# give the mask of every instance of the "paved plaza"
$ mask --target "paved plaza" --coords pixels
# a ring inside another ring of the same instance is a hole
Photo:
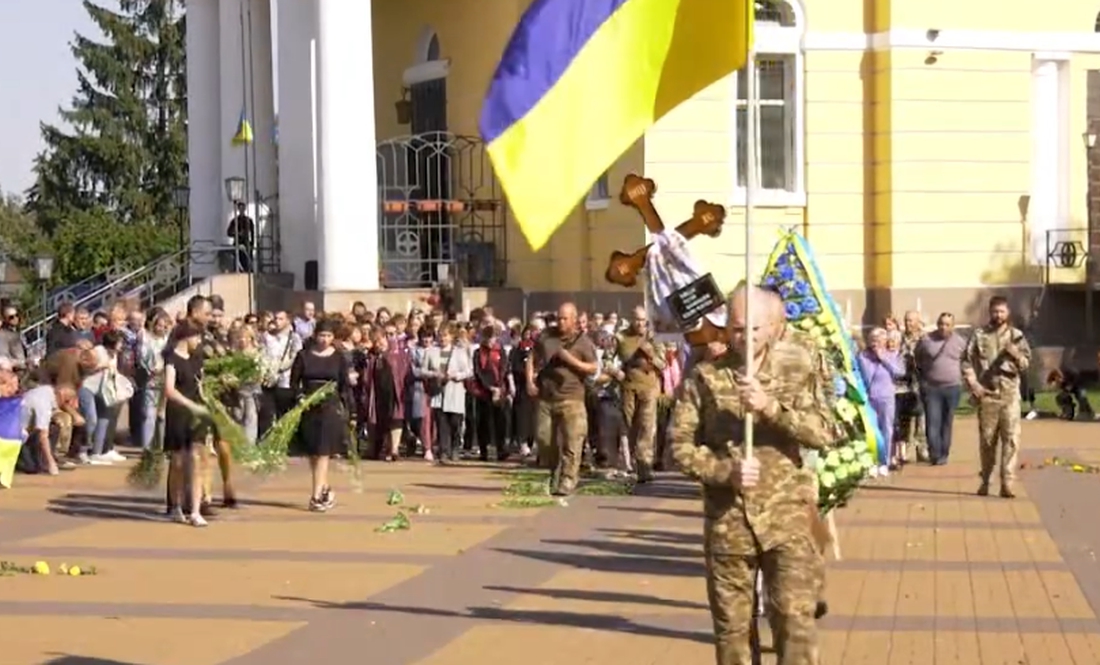
[[[86,468],[55,479],[19,476],[15,490],[0,492],[0,561],[95,566],[97,575],[80,577],[16,575],[0,577],[0,662],[4,665],[466,665],[701,664],[713,662],[702,562],[698,489],[669,476],[629,497],[580,497],[565,507],[500,508],[508,478],[492,467],[432,468],[422,463],[365,464],[360,493],[346,471],[335,475],[340,506],[325,516],[304,511],[307,475],[301,466],[268,481],[245,479],[242,511],[225,511],[204,531],[167,523],[159,516],[160,497],[126,488],[124,468]],[[1025,422],[1022,481],[1016,501],[976,497],[976,422],[959,422],[951,465],[939,468],[911,467],[900,476],[870,485],[839,516],[842,560],[830,562],[828,597],[832,613],[823,620],[823,663],[830,665],[1100,665],[1100,562],[1100,476],[1035,466],[1054,455],[1100,464],[1100,423]],[[413,528],[388,534],[375,531],[399,510],[386,502],[391,489],[400,488],[407,506],[425,505],[428,514],[410,514]]]

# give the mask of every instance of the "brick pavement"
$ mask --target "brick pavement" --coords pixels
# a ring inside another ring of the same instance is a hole
[[[0,560],[96,565],[101,574],[82,578],[0,577],[0,664],[9,665],[293,665],[310,662],[386,665],[508,665],[713,662],[702,570],[697,490],[685,483],[664,479],[637,496],[575,499],[568,508],[514,510],[494,507],[505,479],[483,467],[435,469],[414,462],[393,465],[368,464],[362,493],[351,492],[347,475],[336,476],[341,505],[331,514],[315,515],[303,511],[304,469],[243,487],[244,510],[223,513],[209,529],[196,530],[159,521],[159,496],[125,489],[122,468],[83,469],[55,479],[19,477],[16,490],[0,493]],[[1100,533],[1094,514],[1100,479],[1059,469],[1025,470],[1019,499],[976,498],[975,422],[960,421],[951,465],[942,468],[912,467],[890,480],[869,485],[839,516],[843,560],[830,563],[828,594],[832,612],[822,623],[824,664],[1100,665],[1100,576],[1096,559]],[[1100,461],[1099,425],[1040,421],[1025,424],[1025,461],[1055,454]],[[381,535],[373,530],[396,512],[384,500],[393,486],[403,490],[408,504],[430,507],[408,532]]]

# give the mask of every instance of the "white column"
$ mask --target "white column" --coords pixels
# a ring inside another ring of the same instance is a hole
[[[379,289],[378,230],[379,209],[377,179],[371,0],[341,1],[322,0],[317,2],[320,139],[319,143],[321,216],[320,288],[329,291],[359,291]]]
[[[246,85],[247,52],[243,49],[245,43],[242,38],[242,21],[247,19],[246,9],[248,0],[219,0],[220,36],[220,86],[221,94],[220,121],[221,143],[220,147],[222,188],[220,197],[222,213],[220,237],[225,243],[225,232],[232,209],[224,188],[225,179],[232,177],[249,179],[251,175],[251,147],[233,144],[233,138],[237,132],[242,110],[247,112],[248,92]],[[248,171],[246,174],[246,160],[248,160]],[[247,192],[249,200],[252,192]]]
[[[190,198],[189,202],[190,236],[192,242],[206,243],[219,240],[223,232],[222,215],[223,188],[221,176],[221,133],[219,127],[221,120],[219,46],[219,0],[189,0],[186,7],[187,32],[186,36],[188,104],[188,149]],[[193,274],[202,278],[213,274],[215,267],[213,260],[193,265]]]
[[[246,82],[251,86],[248,103],[255,136],[255,166],[252,189],[265,199],[277,193],[277,164],[276,159],[274,85],[271,9],[271,0],[248,0],[247,9],[251,33],[245,36],[249,39],[251,54]]]
[[[316,213],[314,141],[314,110],[313,93],[315,70],[312,60],[312,51],[317,33],[317,19],[316,0],[282,0],[277,3],[278,19],[279,134],[278,155],[279,218],[283,271],[295,274],[296,288],[304,289],[304,270],[306,261],[319,260],[319,227]]]

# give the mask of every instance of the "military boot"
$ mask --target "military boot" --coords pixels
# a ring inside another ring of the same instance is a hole
[[[1016,496],[1012,489],[1009,485],[1002,485],[1000,492],[1000,497],[1007,499],[1014,499]]]
[[[984,480],[983,480],[980,485],[976,493],[979,496],[989,496],[989,482]]]

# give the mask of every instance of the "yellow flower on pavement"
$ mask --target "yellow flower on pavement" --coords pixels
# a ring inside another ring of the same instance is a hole
[[[74,566],[68,569],[68,574],[71,576],[80,576],[82,573],[80,566]]]
[[[33,569],[34,573],[40,575],[50,575],[50,568],[47,562],[42,561],[38,561],[34,564]]]
[[[1079,473],[1085,471],[1085,467],[1082,465],[1078,464],[1074,464],[1072,467],[1072,471]]]

